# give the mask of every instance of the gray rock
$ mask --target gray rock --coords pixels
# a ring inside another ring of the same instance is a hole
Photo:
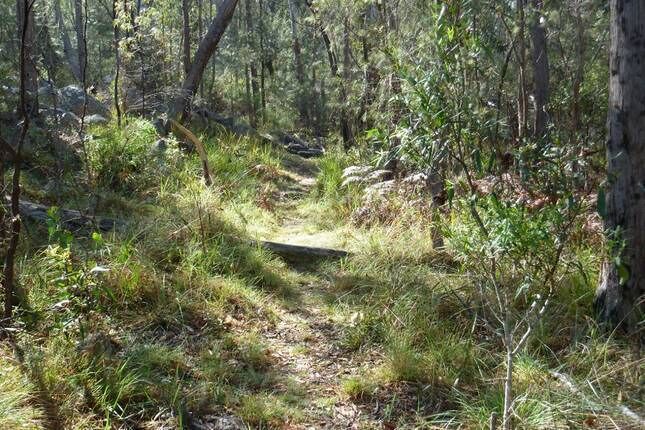
[[[308,148],[308,149],[297,151],[296,154],[304,158],[309,158],[320,157],[324,155],[324,151],[320,149],[314,148]]]
[[[48,83],[44,83],[38,90],[38,94],[39,98],[41,101],[54,99],[52,98],[56,96],[56,90],[55,88],[52,84]]]
[[[193,419],[191,423],[192,427],[198,430],[245,430],[248,428],[240,418],[230,415],[217,416],[209,415],[197,419]]]
[[[5,94],[13,96],[16,96],[20,93],[19,88],[15,87],[12,87],[4,85],[0,85],[0,92]]]
[[[160,155],[166,152],[166,151],[168,147],[168,143],[166,139],[158,139],[151,147],[151,152],[154,154]]]
[[[110,121],[108,119],[98,114],[92,114],[94,115],[90,115],[85,118],[85,123],[89,125],[93,125],[106,124]]]
[[[58,90],[58,105],[64,110],[72,112],[78,116],[82,115],[85,101],[85,92],[78,86],[71,85]],[[93,96],[87,93],[87,105],[85,111],[85,116],[97,114],[109,119],[110,117],[110,113],[109,109]]]
[[[77,342],[76,348],[78,352],[90,355],[91,356],[102,356],[110,358],[115,356],[120,349],[120,345],[116,342],[108,335],[104,333],[99,332],[90,334]]]
[[[59,108],[56,109],[52,108],[44,108],[46,109],[41,109],[40,114],[43,118],[55,123],[57,122],[64,127],[78,127],[80,124],[80,118],[73,113],[64,110]]]

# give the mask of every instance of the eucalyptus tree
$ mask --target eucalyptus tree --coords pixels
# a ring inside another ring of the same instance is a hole
[[[645,312],[645,67],[645,1],[611,0],[610,34],[611,38],[610,56],[609,105],[609,136],[607,142],[607,190],[605,199],[599,202],[605,214],[605,227],[609,235],[611,251],[610,260],[605,263],[596,300],[601,319],[615,326],[621,326],[630,331],[640,330],[641,341],[643,337],[642,323]]]
[[[171,109],[169,113],[169,118],[184,117],[203,77],[204,72],[210,59],[217,47],[232,18],[239,0],[223,0],[218,7],[217,14],[211,23],[208,32],[200,42],[198,49],[194,56],[190,70],[185,79],[178,94],[172,102]]]

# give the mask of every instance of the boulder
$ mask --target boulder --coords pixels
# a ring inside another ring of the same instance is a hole
[[[195,113],[193,120],[202,123],[200,125],[207,127],[213,122],[234,134],[242,136],[249,136],[254,137],[259,136],[258,132],[252,127],[231,117],[227,117],[206,109],[199,109],[194,112]]]
[[[82,115],[85,101],[85,93],[81,87],[70,85],[63,88],[58,91],[58,105],[61,109],[72,112],[78,116]],[[106,118],[110,119],[110,113],[109,109],[93,96],[87,93],[87,105],[85,111],[85,117],[97,114]]]
[[[54,123],[58,122],[62,126],[67,128],[72,127],[78,127],[80,124],[80,118],[73,113],[64,110],[59,108],[55,109],[51,108],[40,109],[40,114],[44,119],[49,120]]]
[[[95,125],[106,124],[109,122],[108,119],[98,114],[94,114],[87,116],[85,119],[85,123],[89,125]]]
[[[47,82],[40,86],[38,90],[38,95],[39,99],[41,102],[54,100],[53,99],[57,93],[55,87],[51,84]]]
[[[19,88],[4,85],[0,85],[0,92],[4,95],[14,96],[18,96],[20,92]]]
[[[161,155],[165,153],[168,147],[168,143],[166,139],[158,139],[151,147],[150,149],[151,153],[155,154],[156,155]]]
[[[304,158],[309,158],[320,157],[324,155],[324,151],[320,149],[314,148],[308,148],[308,149],[297,151],[296,154]]]

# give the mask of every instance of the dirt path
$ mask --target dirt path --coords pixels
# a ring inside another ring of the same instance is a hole
[[[330,282],[306,267],[293,266],[302,280],[298,288],[299,300],[295,306],[281,306],[275,310],[278,317],[277,324],[263,330],[260,334],[271,353],[275,367],[284,379],[294,382],[302,388],[302,408],[305,416],[297,423],[285,427],[291,429],[342,429],[379,428],[360,407],[353,403],[340,387],[348,377],[361,375],[365,368],[376,361],[377,357],[347,351],[342,346],[343,330],[348,321],[340,321],[329,312],[330,305],[334,303],[335,297],[330,291]],[[298,200],[304,198],[314,184],[316,170],[310,161],[304,159],[301,165],[291,164],[287,166],[295,184],[289,190],[289,200],[282,203],[284,213],[283,224],[273,236],[265,239],[296,245],[337,247],[339,243],[331,232],[309,230],[307,220],[298,218],[296,211]]]

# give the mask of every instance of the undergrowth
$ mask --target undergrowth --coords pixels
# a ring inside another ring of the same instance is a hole
[[[89,144],[91,184],[61,193],[50,191],[44,197],[58,207],[87,207],[123,220],[125,227],[116,232],[67,233],[52,210],[47,228],[30,224],[22,244],[20,329],[14,336],[19,355],[4,347],[0,351],[0,428],[41,428],[47,417],[34,393],[47,394],[64,428],[116,428],[137,425],[189,428],[192,419],[210,414],[234,413],[253,428],[278,428],[303,420],[305,388],[284,378],[260,334],[260,327],[277,323],[277,306],[298,307],[298,286],[304,276],[249,240],[276,231],[283,215],[274,203],[279,189],[294,180],[283,171],[282,153],[255,140],[227,135],[203,136],[216,185],[205,187],[197,157],[178,150],[178,142],[172,139],[159,146],[151,123],[131,119],[122,131],[112,124],[93,128]],[[498,337],[480,323],[482,312],[476,279],[479,268],[467,256],[479,251],[475,224],[464,198],[456,195],[451,217],[433,218],[427,207],[409,204],[405,196],[392,196],[384,202],[365,202],[360,187],[342,187],[342,169],[361,160],[359,155],[332,150],[317,162],[319,176],[310,196],[291,205],[315,230],[339,229],[353,257],[312,268],[317,280],[328,283],[328,316],[343,326],[343,335],[338,347],[350,355],[379,351],[376,365],[338,381],[338,395],[375,411],[379,419],[402,428],[487,428],[491,413],[502,414],[503,349]],[[590,319],[600,255],[581,239],[565,249],[555,285],[536,285],[544,293],[554,286],[551,303],[515,366],[515,426],[526,429],[600,427],[613,420],[618,425],[630,425],[618,409],[622,404],[643,411],[642,359],[617,337],[604,335]],[[506,235],[505,239],[526,238],[526,248],[540,240],[552,240],[538,224],[541,219],[509,209],[507,231],[523,227],[523,236]],[[35,167],[26,175],[27,194],[36,197],[46,181]],[[362,224],[351,217],[357,209],[372,204],[384,214]],[[433,236],[438,229],[446,237],[445,249],[433,249]],[[483,211],[484,222],[491,226],[497,219],[494,211]],[[576,237],[584,237],[576,224]]]

